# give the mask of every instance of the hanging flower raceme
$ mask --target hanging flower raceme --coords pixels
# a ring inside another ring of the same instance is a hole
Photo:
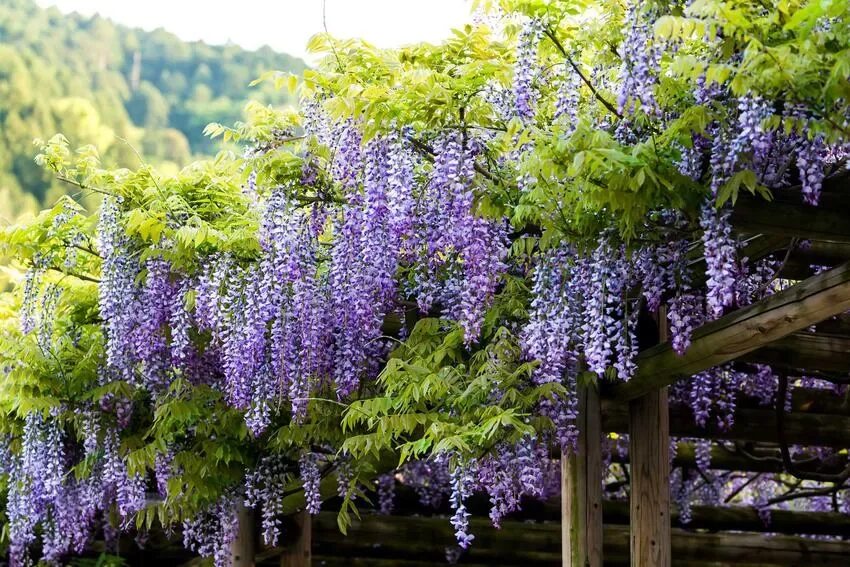
[[[118,456],[114,430],[105,431],[105,438],[92,415],[85,417],[87,435],[84,447],[85,456],[92,468],[91,475],[79,480],[71,471],[72,455],[66,452],[67,440],[55,413],[48,417],[32,411],[25,419],[21,452],[10,455],[7,506],[9,521],[10,563],[14,565],[27,565],[29,548],[36,542],[36,526],[41,525],[42,555],[48,561],[58,561],[69,553],[82,553],[91,540],[96,515],[115,504],[121,518],[125,520],[144,506],[144,485],[141,478],[128,476],[123,459]],[[99,436],[104,438],[105,446],[98,441]]]
[[[613,249],[604,236],[590,258],[588,291],[585,300],[586,318],[583,326],[584,336],[584,354],[588,369],[602,377],[611,363],[615,369],[620,380],[629,380],[635,369],[633,358],[636,354],[637,344],[635,329],[638,313],[630,308],[625,296],[633,283],[630,265],[622,250]]]
[[[141,363],[142,381],[147,390],[159,393],[167,383],[171,360],[166,334],[166,326],[170,324],[170,312],[174,302],[177,290],[171,281],[169,264],[161,259],[152,259],[145,263],[147,275],[143,286],[139,293],[138,304],[133,340],[135,356]]]
[[[462,465],[458,464],[452,471],[450,504],[453,514],[450,521],[455,529],[455,535],[459,546],[463,549],[467,549],[475,538],[469,531],[469,520],[470,514],[466,508],[465,501],[470,492],[473,479],[468,470],[468,465]]]
[[[514,68],[513,92],[515,101],[515,114],[524,121],[532,121],[535,115],[535,109],[538,95],[535,89],[534,83],[539,73],[537,58],[538,45],[542,34],[540,22],[534,19],[529,19],[523,26],[518,39],[516,62]]]
[[[578,122],[578,116],[580,97],[581,80],[577,71],[568,63],[564,63],[563,68],[562,75],[559,80],[558,87],[558,94],[555,105],[554,118],[562,122],[568,135],[574,131]]]
[[[560,466],[558,462],[549,458],[547,445],[530,436],[526,436],[513,446],[505,445],[500,447],[498,451],[478,462],[476,473],[476,481],[487,493],[490,499],[491,507],[489,516],[495,527],[500,527],[502,519],[508,514],[520,509],[522,497],[542,499],[548,494],[547,480],[552,477],[551,471]]]
[[[639,2],[630,2],[626,19],[625,39],[621,47],[620,57],[623,62],[620,72],[620,89],[617,101],[619,112],[635,110],[635,102],[639,101],[643,112],[650,114],[656,114],[660,111],[655,98],[654,88],[658,81],[659,66],[661,55],[660,47],[655,44],[650,22],[647,21],[647,15]]]
[[[132,342],[125,340],[133,334],[136,312],[136,286],[135,282],[139,269],[137,261],[132,257],[129,247],[129,240],[124,231],[120,217],[120,202],[117,198],[107,197],[103,200],[98,228],[98,249],[102,258],[101,279],[98,287],[100,314],[104,322],[104,330],[106,337],[106,364],[119,378],[134,383],[134,356]]]
[[[235,499],[226,495],[221,497],[217,503],[195,518],[183,523],[183,541],[185,547],[205,557],[212,557],[215,567],[229,567],[231,563],[231,545],[235,540],[238,533],[237,503]]]
[[[321,501],[320,486],[321,476],[318,463],[318,454],[311,452],[302,453],[299,463],[300,473],[304,490],[306,502],[306,509],[309,513],[314,515],[319,513],[321,505]]]
[[[713,206],[713,202],[709,200],[702,208],[700,223],[704,232],[702,238],[706,263],[707,287],[706,302],[708,315],[714,318],[719,317],[724,314],[725,310],[735,304],[736,296],[736,282],[740,271],[736,259],[736,243],[732,234],[730,219],[731,213],[728,208],[718,210]]]
[[[823,164],[825,151],[825,146],[822,135],[815,135],[811,140],[805,139],[801,141],[796,163],[799,173],[804,201],[810,205],[818,205],[822,186],[825,175]]]
[[[435,143],[436,158],[429,182],[422,199],[417,232],[420,236],[419,254],[413,291],[422,312],[428,312],[433,304],[441,305],[447,317],[459,322],[464,331],[464,342],[471,344],[477,341],[485,312],[491,302],[502,274],[506,268],[504,261],[507,254],[507,226],[502,222],[489,220],[476,216],[473,209],[474,199],[472,184],[475,176],[475,157],[479,150],[478,142],[463,139],[460,135],[446,135]]]
[[[280,456],[270,455],[263,458],[252,471],[246,475],[245,492],[245,505],[251,507],[260,507],[263,541],[265,545],[272,546],[278,545],[281,533],[280,518],[282,511],[282,503],[288,483],[291,479],[291,472],[287,470],[285,462]]]

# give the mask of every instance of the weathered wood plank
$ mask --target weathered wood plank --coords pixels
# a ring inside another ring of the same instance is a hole
[[[774,445],[761,444],[747,449],[747,454],[713,444],[711,448],[711,468],[717,470],[774,473],[780,473],[785,472],[778,446]],[[672,461],[674,466],[696,468],[696,444],[681,441],[676,444],[676,451]],[[819,461],[802,464],[797,467],[806,472],[817,472],[829,474],[837,474],[845,468],[845,463],[838,460],[826,463]],[[629,462],[628,455],[612,455],[612,461],[618,463],[625,464]],[[756,457],[751,459],[749,455]]]
[[[845,375],[850,369],[850,337],[816,333],[800,332],[787,336],[749,353],[738,359],[747,362],[763,363],[788,369],[800,369],[825,372],[839,372]]]
[[[287,544],[283,549],[281,556],[280,567],[310,567],[312,564],[312,518],[308,512],[304,510],[293,516],[291,524],[284,534],[287,539]]]
[[[405,565],[411,560],[410,567],[444,562],[444,548],[452,539],[451,527],[446,517],[396,517],[365,514],[350,527],[348,537],[339,533],[334,512],[322,512],[315,518],[314,533],[316,562],[328,565]],[[846,566],[850,546],[847,542],[823,541],[791,536],[766,536],[762,534],[736,533],[722,534],[694,533],[674,528],[671,533],[673,555],[676,565],[779,565]],[[462,559],[462,564],[483,565],[556,565],[560,559],[560,526],[556,523],[528,523],[506,520],[499,531],[491,527],[486,520],[473,519],[472,528],[477,537],[470,550]],[[606,524],[603,533],[606,565],[628,565],[630,537],[627,527]],[[324,562],[331,558],[341,558],[343,563]]]
[[[671,531],[673,551],[677,566],[691,561],[710,565],[714,562],[724,565],[794,566],[843,567],[847,566],[848,548],[845,542],[829,542],[789,536],[766,536],[762,534],[734,533],[723,534],[693,533],[677,529]],[[604,539],[607,565],[628,565],[628,559],[617,552],[627,553],[629,533],[625,526],[613,526],[605,525]]]
[[[671,566],[669,463],[669,412],[668,389],[663,387],[631,400],[629,404],[629,453],[631,461],[630,474],[630,547],[631,565],[639,567],[667,567]],[[662,308],[659,312],[659,337],[662,342],[668,339],[666,312]]]
[[[697,426],[689,410],[675,407],[669,412],[670,434],[674,437],[688,437],[706,439],[717,439],[772,443],[777,443],[778,439],[775,424],[776,419],[774,410],[765,408],[736,408],[733,426],[727,430],[720,430],[711,419],[705,428]],[[798,412],[787,414],[785,420],[786,438],[788,443],[805,445],[837,447],[850,447],[850,417],[839,415]],[[602,424],[603,432],[629,433],[629,413],[624,404],[603,401]]]
[[[807,327],[850,309],[850,262],[804,281],[752,305],[737,310],[701,327],[694,332],[691,346],[683,356],[678,356],[667,342],[645,350],[637,357],[638,368],[634,377],[627,382],[614,385],[603,392],[603,397],[611,399],[630,400],[711,367],[733,360]]]
[[[671,522],[674,527],[683,528],[691,530],[704,529],[715,531],[735,531],[766,532],[793,535],[821,535],[850,536],[850,515],[832,512],[803,512],[784,510],[773,510],[770,515],[770,524],[766,525],[755,508],[746,507],[692,506],[691,511],[691,520],[686,525],[682,524],[678,512],[674,511],[671,515]],[[624,525],[629,524],[629,503],[625,501],[605,501],[603,507],[605,524]]]
[[[231,563],[233,567],[254,567],[255,563],[255,529],[254,510],[241,504],[237,506],[238,533],[231,546]]]
[[[631,493],[630,533],[631,565],[642,567],[669,567],[671,563],[670,530],[669,459],[669,417],[667,388],[651,392],[631,401],[629,405],[629,432],[631,467]]]
[[[601,411],[598,389],[595,384],[579,387],[578,421],[579,435],[577,452],[568,456],[562,453],[561,457],[563,498],[561,504],[562,540],[562,564],[566,567],[602,567],[602,498]]]
[[[736,203],[732,213],[732,224],[735,229],[742,232],[771,234],[815,240],[834,242],[850,242],[850,225],[846,219],[846,212],[850,206],[850,194],[846,191],[836,191],[831,187],[823,192],[820,205],[816,207],[805,204],[801,197],[802,193],[798,190],[782,190],[774,191],[774,201],[768,202],[759,197],[742,194]],[[846,190],[847,179],[843,177],[829,182],[831,184],[843,184]]]
[[[785,472],[778,446],[768,445],[761,445],[749,448],[746,454],[723,448],[714,444],[711,449],[711,468],[718,470],[756,472],[779,473]],[[693,443],[678,442],[676,449],[676,454],[673,459],[673,465],[693,468],[697,468],[696,453],[696,447]],[[799,469],[805,472],[818,472],[828,474],[837,474],[845,468],[845,464],[838,460],[826,463],[819,461],[798,465]]]

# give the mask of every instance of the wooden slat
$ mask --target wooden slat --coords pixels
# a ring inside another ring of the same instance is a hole
[[[372,565],[379,567],[394,565],[414,567],[429,564],[442,564],[445,560],[445,546],[450,544],[453,535],[447,517],[396,517],[365,514],[350,527],[348,537],[338,533],[335,512],[322,512],[314,519],[315,563],[321,565]],[[681,566],[699,565],[705,567],[724,565],[749,566],[846,566],[850,543],[837,541],[820,541],[807,538],[745,533],[714,534],[710,533],[694,533],[674,528],[671,532],[674,565]],[[472,528],[477,537],[468,553],[462,557],[461,563],[473,565],[557,565],[560,558],[560,528],[557,523],[525,523],[505,521],[501,530],[496,530],[485,520],[473,518]],[[627,527],[606,524],[603,533],[606,565],[629,565],[629,533]]]
[[[774,445],[762,444],[748,448],[746,455],[733,449],[728,449],[713,443],[710,451],[711,457],[711,468],[715,470],[773,473],[780,473],[784,471],[778,446]],[[696,444],[681,441],[676,444],[676,452],[672,462],[674,467],[683,467],[696,468]],[[845,467],[845,463],[839,459],[828,462],[816,461],[799,465],[799,469],[806,472],[817,472],[829,474],[839,474]],[[612,462],[624,464],[629,463],[628,455],[613,455]],[[751,458],[747,455],[751,455],[757,458]]]
[[[644,351],[637,358],[638,368],[634,377],[627,382],[614,385],[602,394],[609,399],[630,400],[717,365],[728,362],[835,315],[850,309],[850,261],[840,266],[804,281],[759,302],[731,313],[696,330],[690,348],[683,356],[676,355],[668,341]]]
[[[795,250],[792,255],[800,258],[812,264],[831,265],[842,263],[850,259],[850,243],[840,242],[832,242],[813,240],[809,240],[808,244],[801,244]]]
[[[240,504],[237,508],[238,533],[235,539],[231,545],[231,565],[234,567],[253,567],[255,564],[255,529],[254,510]]]
[[[778,446],[772,445],[761,445],[749,448],[747,455],[733,450],[726,449],[715,444],[711,449],[711,468],[716,470],[733,471],[778,473],[785,472]],[[676,448],[676,454],[673,460],[673,466],[697,468],[696,447],[693,443],[679,442]],[[816,472],[828,474],[838,474],[845,468],[845,464],[839,459],[825,463],[819,460],[797,466],[803,472]],[[748,455],[755,457],[751,459]]]
[[[340,534],[336,520],[336,513],[324,511],[313,519],[314,556],[373,557],[391,560],[408,560],[429,561],[436,565],[445,563],[446,551],[457,547],[453,528],[448,517],[385,516],[363,513],[360,519],[354,519],[346,535]],[[493,528],[488,518],[472,517],[469,525],[476,538],[464,556],[463,563],[496,565],[551,566],[561,564],[561,529],[558,522],[540,523],[523,523],[505,520],[501,529]]]
[[[719,439],[771,443],[778,443],[775,424],[776,418],[774,409],[737,408],[735,412],[734,424],[729,430],[720,430],[711,419],[704,428],[697,426],[690,411],[685,408],[673,407],[670,412],[670,434],[674,437],[687,437],[707,439]],[[788,414],[785,419],[786,438],[789,444],[836,447],[850,447],[850,417],[838,415],[797,412]],[[602,425],[604,432],[629,433],[629,411],[622,403],[603,402]]]
[[[287,544],[283,549],[280,561],[280,567],[311,567],[312,563],[312,519],[309,513],[305,509],[294,516],[290,525],[284,534],[287,540]]]
[[[669,424],[668,393],[666,387],[658,391],[649,393],[631,401],[629,405],[629,432],[631,467],[631,481],[630,486],[631,502],[630,527],[631,565],[638,567],[669,567],[671,563],[670,530],[669,457]]]
[[[845,243],[850,242],[850,225],[847,221],[846,212],[850,206],[850,192],[827,190],[823,191],[820,205],[816,207],[804,204],[800,190],[774,190],[774,201],[768,202],[761,198],[748,195],[741,195],[733,208],[732,217],[732,225],[738,232],[771,234],[815,240]],[[839,183],[847,185],[847,179],[843,176]],[[831,180],[829,184],[835,184],[837,180]]]
[[[703,533],[692,533],[677,529],[671,532],[673,551],[676,566],[686,565],[724,565],[749,566],[846,567],[850,550],[847,543],[822,541],[790,536],[766,536],[762,534],[736,533],[721,534]],[[623,526],[606,526],[604,533],[605,541],[606,567],[628,565],[628,530]]]
[[[579,437],[577,452],[568,456],[562,453],[561,457],[562,473],[562,505],[561,512],[562,534],[562,563],[564,567],[602,567],[602,499],[601,410],[598,390],[595,384],[579,387],[578,421]]]
[[[740,360],[751,362],[762,363],[789,369],[800,369],[813,371],[846,373],[850,372],[850,337],[815,333],[801,332],[782,338],[743,356]]]
[[[691,511],[691,519],[686,525],[682,525],[679,513],[675,510],[670,517],[673,526],[692,530],[703,529],[715,531],[741,531],[778,533],[792,535],[829,535],[846,537],[850,536],[850,515],[833,512],[803,512],[784,510],[773,510],[770,514],[770,524],[765,524],[757,509],[749,507],[692,506]],[[625,525],[629,524],[629,503],[625,501],[605,501],[603,507],[605,524]]]
[[[791,394],[791,412],[830,414],[845,416],[850,416],[850,399],[845,395],[829,390],[812,388],[794,387]],[[748,403],[752,404],[752,401],[744,400],[744,403]]]
[[[630,472],[630,549],[631,565],[638,567],[667,567],[671,566],[670,513],[670,498],[669,477],[670,473],[669,446],[670,434],[668,388],[663,387],[631,400],[629,404],[629,453],[631,461]],[[658,314],[660,340],[665,341],[669,338],[665,310],[661,309]]]

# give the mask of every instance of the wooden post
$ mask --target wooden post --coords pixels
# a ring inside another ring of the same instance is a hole
[[[285,547],[281,557],[281,567],[310,567],[312,560],[312,519],[309,513],[305,509],[294,516],[292,526],[289,530],[288,544]]]
[[[562,563],[564,567],[602,567],[602,470],[601,447],[601,414],[598,385],[578,386],[578,423],[579,435],[577,453],[567,456],[563,452],[561,456],[562,478]]]
[[[255,567],[254,510],[241,504],[237,506],[238,532],[236,538],[233,542],[231,547],[232,567]]]
[[[629,408],[630,417],[629,421],[631,474],[630,495],[630,541],[631,565],[639,567],[671,567],[671,530],[669,476],[670,472],[669,445],[669,420],[668,387],[663,387],[630,401]],[[665,310],[661,309],[658,316],[659,336],[662,343],[667,341],[667,323]]]

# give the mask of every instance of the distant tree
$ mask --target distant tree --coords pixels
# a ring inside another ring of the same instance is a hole
[[[139,86],[133,93],[127,103],[127,110],[134,123],[146,128],[157,129],[166,127],[168,123],[170,104],[154,85],[147,81],[142,81]]]

